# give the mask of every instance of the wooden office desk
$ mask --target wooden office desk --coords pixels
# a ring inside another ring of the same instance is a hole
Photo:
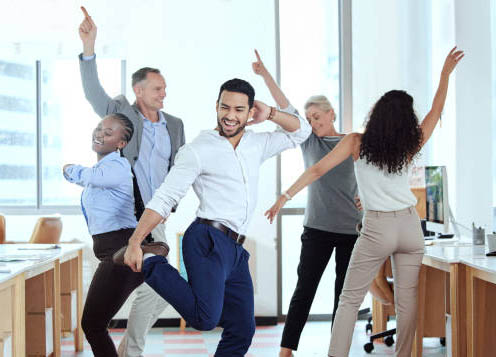
[[[465,257],[461,260],[466,266],[466,283],[467,289],[466,293],[467,305],[467,356],[480,356],[482,357],[495,355],[495,349],[493,340],[496,335],[496,257],[488,257],[481,254],[477,256]]]
[[[27,356],[27,345],[31,347],[40,343],[45,343],[45,335],[47,319],[45,313],[49,310],[53,318],[47,322],[52,324],[53,348],[53,356],[61,356],[60,340],[61,336],[61,266],[67,265],[74,268],[70,279],[77,292],[77,324],[75,331],[75,351],[83,351],[83,337],[80,323],[82,312],[82,244],[60,244],[60,249],[42,250],[22,250],[26,248],[41,247],[45,245],[21,244],[1,244],[0,249],[0,257],[16,257],[34,259],[8,263],[0,268],[11,270],[6,273],[0,273],[0,304],[1,308],[0,325],[0,334],[11,334],[13,356]],[[25,322],[29,318],[29,327]]]
[[[484,246],[472,246],[469,240],[465,239],[460,242],[448,241],[437,241],[433,246],[427,246],[419,276],[418,305],[418,314],[416,334],[412,350],[412,356],[418,357],[422,356],[422,345],[424,337],[446,337],[445,324],[446,314],[451,315],[451,345],[447,348],[451,350],[452,356],[466,356],[467,340],[465,319],[467,314],[466,289],[466,265],[462,263],[462,258],[476,256],[484,254]]]
[[[466,303],[466,266],[460,261],[464,257],[468,257],[482,253],[485,247],[473,246],[464,241],[461,242],[438,242],[434,245],[427,246],[419,277],[417,330],[411,356],[422,356],[422,337],[446,337],[445,324],[445,314],[451,314],[451,343],[448,347],[454,357],[461,357],[466,356],[467,341],[465,320],[467,312]]]

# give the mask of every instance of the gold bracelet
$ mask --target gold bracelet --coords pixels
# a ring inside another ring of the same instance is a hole
[[[268,120],[272,120],[274,117],[276,112],[276,108],[274,107],[269,107],[271,108],[270,111],[269,115],[267,119]]]

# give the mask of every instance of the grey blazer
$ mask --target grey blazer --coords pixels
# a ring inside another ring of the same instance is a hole
[[[98,76],[96,62],[95,58],[91,60],[83,60],[80,53],[80,69],[84,93],[86,98],[92,106],[94,110],[100,117],[117,112],[126,115],[132,122],[134,126],[134,134],[128,145],[124,148],[123,153],[133,167],[138,159],[143,129],[143,120],[135,103],[131,105],[124,95],[119,95],[112,99],[105,91],[101,85]],[[173,164],[178,149],[185,144],[185,139],[184,128],[182,120],[166,113],[162,112],[166,120],[171,142],[171,157],[169,163],[169,171]]]

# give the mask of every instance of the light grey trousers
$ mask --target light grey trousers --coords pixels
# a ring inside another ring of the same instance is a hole
[[[365,211],[362,230],[353,251],[347,272],[332,331],[331,340],[329,350],[329,356],[338,357],[348,356],[352,340],[353,332],[359,308],[371,284],[379,269],[388,257],[392,255],[392,263],[394,283],[394,293],[397,329],[396,356],[410,356],[416,327],[417,311],[417,295],[418,277],[424,252],[424,240],[419,218],[414,207],[410,207],[399,211],[387,212]]]
[[[157,320],[159,316],[169,304],[160,296],[147,284],[143,282],[136,290],[136,296],[133,301],[127,324],[127,328],[118,348],[119,357],[142,357],[145,345],[146,336],[151,328]],[[160,224],[151,232],[155,241],[159,241],[166,242],[165,231],[165,224]]]

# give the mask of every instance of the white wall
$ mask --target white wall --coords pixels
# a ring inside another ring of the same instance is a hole
[[[430,0],[407,1],[387,0],[380,1],[354,0],[352,4],[352,31],[353,113],[353,129],[357,130],[363,123],[373,105],[386,92],[393,89],[407,90],[414,98],[415,106],[419,116],[425,115],[430,98]]]
[[[469,1],[455,0],[455,18],[456,40],[458,46],[466,51],[465,57],[457,70],[456,87],[456,108],[457,114],[456,137],[456,145],[453,147],[457,162],[456,169],[456,217],[463,225],[470,226],[472,222],[492,229],[492,143],[494,139],[492,135],[492,124],[493,120],[492,103],[494,96],[492,84],[492,66],[495,60],[492,56],[492,48],[494,40],[491,36],[491,0],[475,0]]]

